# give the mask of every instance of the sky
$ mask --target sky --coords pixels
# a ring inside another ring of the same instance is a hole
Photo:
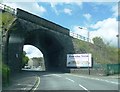
[[[4,2],[3,3],[14,8],[20,8],[31,13],[46,19],[62,26],[69,29],[73,32],[81,35],[87,37],[87,34],[89,31],[90,35],[90,39],[91,39],[97,36],[101,37],[104,41],[106,43],[115,46],[117,46],[117,39],[116,35],[118,34],[118,0],[106,0],[106,3],[105,0],[89,0],[85,0],[85,2],[82,0],[75,0],[78,2],[76,2],[72,0],[66,0],[66,2],[64,2],[65,0],[61,2],[58,0],[53,0],[55,1],[49,0],[46,1],[48,2],[44,2],[39,0],[35,1],[36,0],[31,0],[31,2],[9,2],[8,1]],[[29,46],[24,49],[25,50],[31,50],[31,52],[37,51],[29,48],[32,48]],[[84,28],[82,29],[78,28],[80,27]],[[105,2],[102,2],[103,1]],[[34,57],[34,54],[33,55]]]
[[[24,50],[27,54],[25,55],[29,57],[29,58],[38,57],[43,57],[43,55],[41,51],[37,48],[35,46],[29,45],[24,45],[23,52]]]

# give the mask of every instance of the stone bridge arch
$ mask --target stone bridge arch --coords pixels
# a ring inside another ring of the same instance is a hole
[[[22,10],[18,9],[17,12],[17,16],[15,20],[12,24],[10,28],[8,33],[7,40],[5,48],[5,61],[12,71],[20,71],[22,67],[21,64],[22,58],[23,46],[27,44],[32,45],[36,47],[41,50],[44,56],[46,68],[48,71],[51,70],[58,70],[65,71],[69,70],[66,67],[66,57],[68,53],[74,53],[74,47],[72,42],[72,38],[69,35],[69,29],[67,29],[61,26],[44,19],[37,16],[31,14]]]

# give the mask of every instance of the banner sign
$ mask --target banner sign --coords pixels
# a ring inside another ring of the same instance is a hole
[[[92,56],[89,52],[89,54],[87,53],[85,54],[67,54],[67,67],[92,67],[92,58],[91,60]]]

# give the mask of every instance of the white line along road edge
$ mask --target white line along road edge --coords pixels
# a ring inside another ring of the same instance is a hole
[[[88,89],[83,86],[79,84],[80,88],[81,87],[88,92],[90,92]]]

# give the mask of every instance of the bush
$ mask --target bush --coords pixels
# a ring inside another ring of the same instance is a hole
[[[9,80],[10,70],[8,66],[4,64],[2,64],[2,81],[3,85],[5,85],[9,83]]]

